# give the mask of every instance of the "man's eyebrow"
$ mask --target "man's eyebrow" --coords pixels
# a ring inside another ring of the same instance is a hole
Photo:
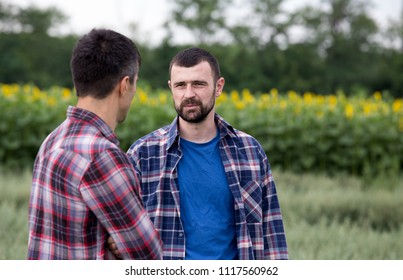
[[[196,80],[194,81],[193,82],[193,83],[206,84],[208,84],[208,82],[204,80]]]
[[[184,81],[177,81],[179,82],[174,82],[173,85],[179,85],[186,84],[186,82]]]
[[[203,80],[194,80],[190,81],[179,81],[172,83],[175,85],[180,85],[189,83],[192,84],[201,84],[205,85],[209,83],[208,82]]]

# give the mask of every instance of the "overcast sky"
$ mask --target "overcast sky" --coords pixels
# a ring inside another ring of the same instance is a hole
[[[130,23],[137,23],[142,40],[151,43],[158,43],[160,39],[164,36],[162,25],[169,13],[169,1],[165,0],[3,0],[3,2],[9,3],[23,7],[33,4],[41,8],[45,8],[54,6],[61,10],[69,18],[67,24],[62,28],[62,33],[69,33],[82,34],[87,32],[94,27],[104,27],[116,30],[128,36],[132,35],[129,28]],[[370,11],[374,17],[381,25],[385,25],[389,19],[397,19],[401,16],[403,0],[373,0],[374,7]],[[290,9],[296,6],[300,6],[307,3],[311,4],[320,2],[320,0],[288,0],[287,2]]]

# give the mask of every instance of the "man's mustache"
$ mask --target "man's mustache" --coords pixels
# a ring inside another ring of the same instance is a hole
[[[188,99],[184,100],[181,104],[181,108],[182,107],[189,105],[196,105],[201,106],[202,104],[201,102],[195,99]]]

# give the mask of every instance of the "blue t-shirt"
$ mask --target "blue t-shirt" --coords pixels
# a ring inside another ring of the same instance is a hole
[[[229,188],[219,150],[219,135],[217,132],[217,136],[209,142],[200,144],[180,139],[180,146],[183,153],[182,157],[178,165],[178,179],[180,191],[180,207],[181,219],[184,227],[186,242],[186,259],[194,259],[198,260],[207,259],[237,259],[237,250],[235,229],[234,206],[233,196]]]

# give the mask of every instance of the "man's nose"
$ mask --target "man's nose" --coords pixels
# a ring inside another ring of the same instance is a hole
[[[188,98],[194,97],[195,95],[194,90],[191,83],[190,83],[186,85],[185,93],[185,97]]]

